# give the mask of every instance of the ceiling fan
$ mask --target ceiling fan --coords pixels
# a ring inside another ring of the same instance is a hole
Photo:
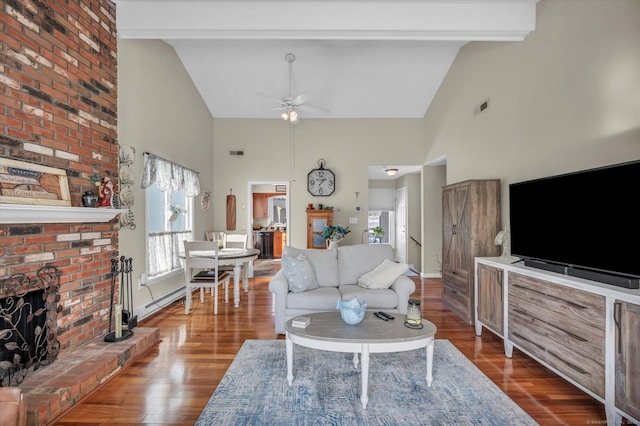
[[[331,112],[327,109],[315,106],[308,105],[304,103],[306,99],[306,92],[300,93],[294,96],[293,77],[293,64],[296,58],[293,53],[287,53],[285,56],[285,60],[289,65],[289,89],[288,96],[276,100],[280,105],[273,110],[283,111],[280,115],[282,119],[295,124],[299,121],[298,113],[306,111],[315,111],[324,114]]]

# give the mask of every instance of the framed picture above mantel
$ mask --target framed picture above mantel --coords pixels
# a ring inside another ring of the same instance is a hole
[[[57,206],[71,206],[71,202],[66,171],[61,169],[5,158],[0,158],[0,203],[7,204],[23,204]]]

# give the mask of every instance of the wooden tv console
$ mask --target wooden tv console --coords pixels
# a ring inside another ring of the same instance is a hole
[[[475,258],[475,333],[480,336],[484,327],[501,337],[504,341],[505,355],[511,358],[514,346],[604,404],[608,423],[620,425],[623,416],[640,424],[640,290],[622,288],[524,266],[520,263],[512,263],[517,258]]]

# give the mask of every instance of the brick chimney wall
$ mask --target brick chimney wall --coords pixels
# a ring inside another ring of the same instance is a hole
[[[75,0],[53,1],[27,0],[4,0],[0,15],[0,156],[66,170],[73,207],[82,207],[81,195],[88,190],[95,190],[91,176],[111,176],[116,183],[118,170],[117,119],[117,49],[115,15],[115,4],[107,0]],[[0,279],[18,273],[32,274],[45,265],[56,266],[62,273],[59,306],[63,307],[58,317],[60,356],[108,332],[111,258],[118,256],[118,232],[115,220],[109,223],[0,224]]]

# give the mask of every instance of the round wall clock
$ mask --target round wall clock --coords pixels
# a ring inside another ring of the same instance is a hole
[[[322,159],[318,161],[319,167],[310,171],[307,176],[307,186],[309,193],[315,196],[330,196],[335,190],[335,174],[329,169],[324,169],[325,161]]]

